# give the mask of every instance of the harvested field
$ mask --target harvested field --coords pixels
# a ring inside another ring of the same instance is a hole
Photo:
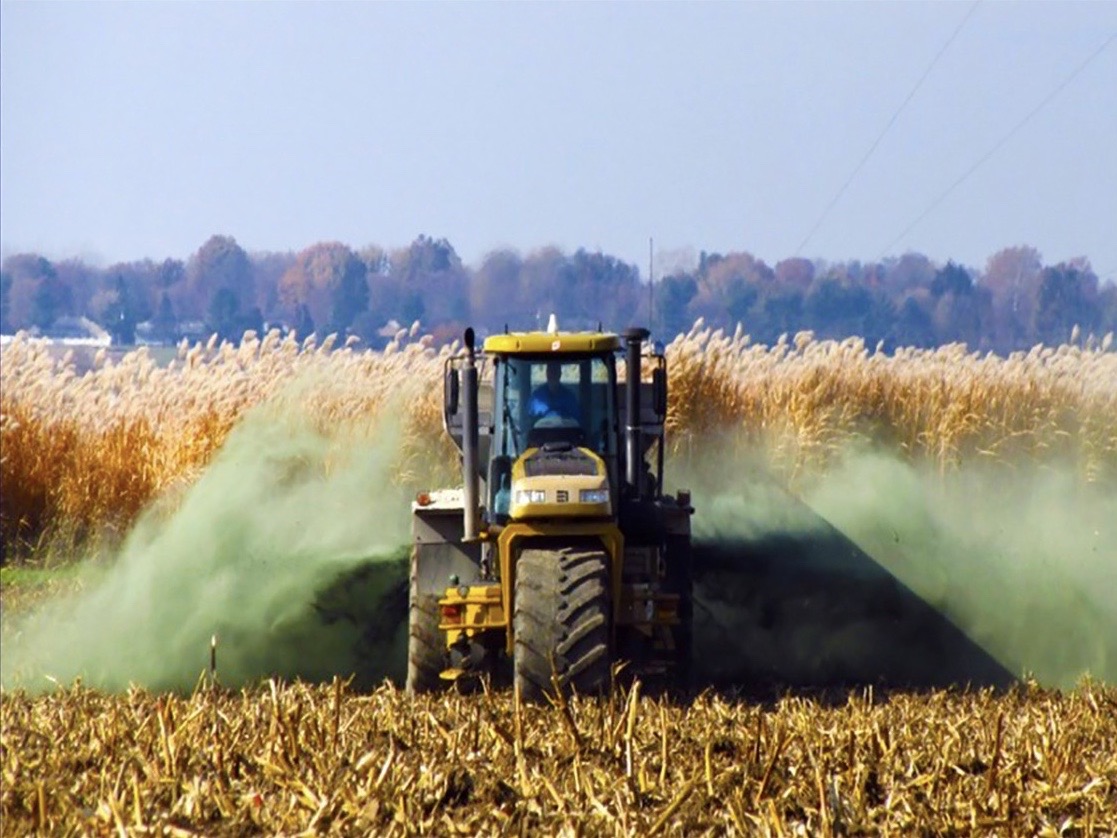
[[[574,700],[563,707],[520,706],[510,694],[410,698],[390,686],[355,696],[338,683],[316,686],[269,683],[240,693],[200,689],[190,696],[133,691],[113,697],[78,687],[35,698],[4,693],[2,818],[5,833],[236,834],[674,834],[1112,834],[1117,828],[1117,691],[1088,682],[1065,694],[1023,686],[1006,693],[853,694],[834,703],[798,696],[757,704],[706,693],[685,706],[621,691],[608,700]]]

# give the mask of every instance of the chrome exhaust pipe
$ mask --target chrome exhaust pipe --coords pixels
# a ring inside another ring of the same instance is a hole
[[[475,358],[475,336],[472,328],[466,328],[464,335],[466,354],[463,369],[462,396],[463,418],[462,453],[463,485],[463,540],[472,541],[478,539],[480,526],[479,515],[479,450],[478,373]]]
[[[625,394],[626,416],[625,439],[626,446],[625,469],[625,479],[632,497],[640,497],[641,466],[643,457],[642,435],[640,421],[640,393],[641,351],[643,341],[650,337],[649,329],[634,327],[628,329],[623,333],[626,349],[626,387]]]

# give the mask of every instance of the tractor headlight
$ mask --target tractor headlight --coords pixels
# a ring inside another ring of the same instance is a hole
[[[580,491],[580,503],[604,504],[609,501],[609,489],[584,489]]]
[[[544,503],[546,500],[546,492],[542,489],[519,489],[515,491],[515,505],[523,505],[535,503]]]

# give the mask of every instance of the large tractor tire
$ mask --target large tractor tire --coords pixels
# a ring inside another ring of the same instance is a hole
[[[608,691],[611,679],[609,565],[608,555],[599,545],[588,544],[550,549],[529,548],[522,551],[516,563],[514,618],[515,640],[513,662],[514,683],[524,699],[538,702],[546,694],[553,694],[555,682],[563,693],[595,694]]]
[[[408,655],[406,687],[407,692],[413,694],[439,691],[445,689],[446,683],[439,677],[445,666],[445,641],[439,629],[440,614],[437,595],[419,593],[417,583],[416,558],[413,556],[410,576]]]

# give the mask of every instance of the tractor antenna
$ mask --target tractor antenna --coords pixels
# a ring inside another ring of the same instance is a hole
[[[654,284],[653,261],[653,247],[654,239],[649,236],[649,310],[648,325],[650,330],[654,328]]]

